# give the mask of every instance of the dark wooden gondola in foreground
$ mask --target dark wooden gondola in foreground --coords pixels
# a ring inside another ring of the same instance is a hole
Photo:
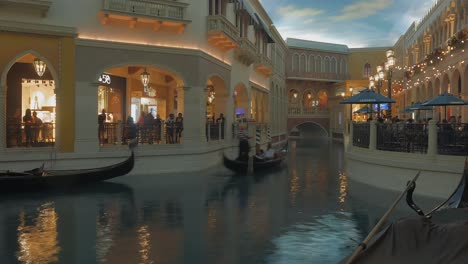
[[[265,160],[265,161],[257,159],[254,158],[253,165],[253,171],[258,173],[258,172],[270,170],[278,167],[282,163],[283,159],[282,157],[277,157],[277,158],[269,160]],[[229,169],[235,172],[239,173],[246,174],[248,169],[248,162],[246,161],[234,160],[230,159],[225,156],[224,157],[224,166]]]
[[[425,214],[413,200],[412,195],[416,185],[416,180],[419,174],[410,182],[405,190],[394,203],[351,256],[339,263],[355,264],[380,263],[378,264],[395,263],[455,264],[468,263],[468,209],[468,165],[466,161],[463,175],[458,186],[450,196],[445,201]],[[418,215],[398,219],[379,232],[380,227],[384,223],[396,204],[406,194],[407,203]]]
[[[125,175],[133,169],[134,165],[134,154],[132,150],[131,156],[119,163],[104,167],[87,169],[65,170],[50,170],[39,168],[28,171],[22,172],[5,171],[0,173],[0,189],[2,192],[7,191],[34,191],[42,189],[57,188],[67,188],[106,180]]]

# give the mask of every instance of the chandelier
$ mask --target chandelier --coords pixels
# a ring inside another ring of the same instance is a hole
[[[214,88],[213,86],[209,86],[208,97],[208,102],[211,103],[215,100],[215,93]]]
[[[142,75],[140,75],[143,86],[144,86],[145,92],[147,92],[147,88],[149,83],[150,78],[150,74],[146,71],[146,67],[144,71],[144,72],[140,74]]]
[[[37,58],[35,58],[33,62],[33,65],[36,72],[39,77],[42,77],[45,72],[46,68],[46,63],[43,61]]]

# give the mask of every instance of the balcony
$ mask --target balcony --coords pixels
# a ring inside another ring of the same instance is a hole
[[[217,15],[208,16],[208,32],[207,34],[208,38],[208,42],[213,45],[226,52],[234,48],[238,47],[238,41],[239,31],[228,19],[223,16]]]
[[[0,9],[6,8],[11,9],[17,11],[24,12],[28,11],[28,13],[32,11],[32,12],[40,14],[41,15],[39,16],[46,17],[49,9],[52,4],[52,1],[48,0],[0,0]]]
[[[335,73],[312,72],[288,72],[287,77],[289,79],[304,80],[333,81],[342,81],[347,79],[347,74]]]
[[[263,54],[261,54],[257,56],[257,60],[255,64],[255,70],[260,73],[266,76],[267,77],[271,76],[273,72],[273,65],[270,59]]]
[[[174,31],[181,33],[185,30],[185,26],[192,21],[187,19],[186,11],[189,4],[175,1],[159,0],[103,0],[103,7],[101,13],[101,20],[102,24],[108,24],[111,20],[127,21],[130,28],[136,27],[138,23],[150,24],[155,31],[163,30],[168,31]]]
[[[257,50],[255,46],[251,41],[246,38],[240,38],[239,41],[239,46],[235,51],[235,55],[238,60],[242,63],[248,66],[250,66],[257,58]]]

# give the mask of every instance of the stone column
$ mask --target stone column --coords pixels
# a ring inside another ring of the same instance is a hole
[[[97,91],[99,84],[87,82],[76,82],[76,102],[75,109],[76,113],[75,152],[95,152],[99,151],[98,126],[97,122],[98,110]]]
[[[437,130],[436,121],[432,119],[432,120],[429,121],[428,126],[428,144],[427,155],[430,157],[435,157],[437,154]]]
[[[370,128],[369,145],[369,150],[373,150],[372,151],[376,150],[377,136],[377,125],[376,127],[377,121],[375,120],[371,120],[370,124]]]
[[[61,138],[62,128],[66,129],[64,126],[62,118],[62,111],[65,111],[63,106],[62,105],[61,96],[61,92],[62,88],[61,87],[55,87],[54,91],[56,99],[55,122],[54,126],[55,126],[55,136],[54,148],[59,151],[61,150]],[[63,84],[59,83],[60,86]],[[77,113],[77,111],[74,112]]]
[[[205,130],[206,117],[205,112],[206,112],[205,97],[205,90],[206,88],[202,86],[196,87],[184,87],[184,108],[185,112],[184,125],[184,145],[200,146],[202,142],[206,141]]]
[[[178,86],[177,89],[177,108],[179,113],[183,113],[185,116],[184,107],[184,103],[185,105],[184,98],[184,87]]]
[[[0,152],[6,149],[7,144],[6,143],[7,140],[6,135],[7,120],[6,113],[7,98],[6,93],[6,87],[4,86],[0,86],[0,124],[2,124],[2,128],[0,128]]]

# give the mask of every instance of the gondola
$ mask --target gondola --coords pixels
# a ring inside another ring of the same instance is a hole
[[[127,174],[134,168],[134,154],[132,150],[131,156],[119,163],[112,165],[98,168],[70,170],[50,170],[39,168],[27,171],[21,172],[5,171],[0,173],[0,189],[2,192],[7,191],[27,191],[45,189],[64,188],[87,184],[106,180]]]
[[[415,186],[415,181],[410,182],[407,189],[406,198],[407,204],[419,215],[401,218],[391,223],[372,238],[371,234],[377,229],[377,225],[355,252],[352,256],[340,262],[348,264],[389,263],[467,263],[468,253],[468,213],[466,209],[468,205],[468,162],[465,162],[465,167],[463,175],[457,188],[445,201],[425,214],[413,201],[412,196]]]
[[[279,167],[283,160],[282,156],[277,158],[265,161],[254,158],[253,165],[253,172],[256,173],[264,171],[266,171]],[[234,160],[230,159],[225,156],[223,156],[224,160],[223,162],[225,167],[235,172],[242,174],[246,174],[248,170],[248,162],[246,161]]]

